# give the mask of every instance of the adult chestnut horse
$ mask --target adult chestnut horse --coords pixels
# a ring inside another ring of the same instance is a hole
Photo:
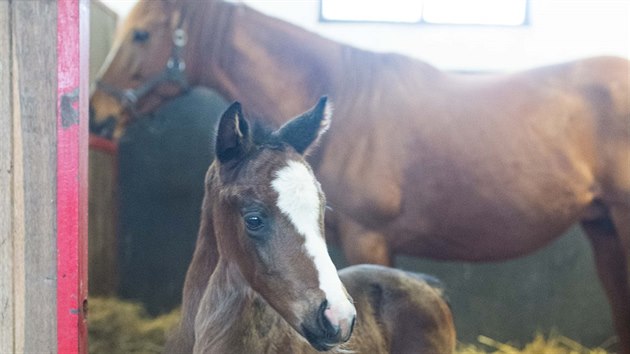
[[[312,353],[343,348],[341,352],[364,353],[454,353],[455,333],[450,310],[439,291],[420,278],[399,270],[371,265],[352,266],[338,273],[328,254],[324,236],[324,195],[303,155],[328,127],[330,119],[326,99],[322,98],[315,107],[272,133],[254,134],[237,103],[233,103],[221,117],[216,140],[216,159],[207,172],[201,224],[194,256],[188,271],[184,294],[182,324],[167,345],[166,353]],[[219,252],[216,267],[208,262],[207,252]]]
[[[400,55],[372,53],[331,41],[242,5],[213,0],[203,1],[140,1],[121,27],[92,99],[94,129],[115,117],[119,135],[130,116],[129,111],[149,111],[165,98],[180,91],[177,81],[161,83],[165,66],[186,76],[189,84],[207,86],[261,114],[260,119],[277,126],[303,110],[320,95],[328,93],[337,104],[332,132],[323,139],[321,148],[309,159],[329,198],[335,220],[328,218],[350,263],[370,262],[390,265],[392,255],[401,253],[444,260],[485,261],[503,260],[528,254],[550,243],[575,223],[581,223],[593,246],[598,272],[611,304],[613,318],[623,353],[630,354],[630,291],[629,280],[630,230],[630,65],[626,59],[599,57],[510,74],[468,77],[446,73],[420,61]],[[187,44],[181,40],[182,33],[189,34]],[[123,94],[116,88],[129,88]]]

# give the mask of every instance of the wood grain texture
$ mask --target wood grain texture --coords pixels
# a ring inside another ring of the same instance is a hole
[[[12,146],[13,140],[12,135],[11,84],[11,53],[9,3],[2,1],[0,5],[0,53],[7,53],[0,56],[0,128],[0,178],[0,316],[0,352],[14,352],[14,339],[13,326],[14,322],[13,301],[13,253],[12,230],[12,191],[13,161]]]
[[[87,233],[87,81],[88,63],[87,56],[89,3],[85,0],[77,0],[74,4],[44,0],[22,1],[14,0],[0,1],[0,119],[0,353],[48,353],[85,351],[86,326],[82,312],[86,289],[85,269],[86,239],[79,236]],[[70,299],[70,313],[59,307],[58,280],[69,280],[74,283],[66,288],[63,299]],[[76,50],[76,60],[59,59],[60,43],[62,51]],[[68,198],[74,198],[72,221],[58,210],[68,211]],[[74,82],[68,86],[67,72],[75,78],[81,78],[80,72],[86,73],[82,83]],[[61,243],[57,241],[61,222],[67,226]],[[59,260],[72,259],[59,275],[58,253]],[[58,332],[68,339],[64,348],[58,345]],[[83,103],[78,111],[68,99],[80,99]],[[64,329],[58,330],[58,319],[63,317],[68,320]],[[59,22],[67,21],[64,33],[58,32]],[[86,19],[81,25],[84,36],[79,39],[79,19]],[[68,194],[57,185],[59,181],[67,181],[63,185]],[[85,57],[79,58],[79,41]],[[69,118],[57,113],[74,113]],[[78,130],[79,117],[85,121]],[[65,172],[64,178],[58,178],[60,170]],[[73,48],[64,46],[68,41]],[[71,124],[74,130],[68,135]],[[73,246],[63,248],[64,243]]]
[[[88,226],[89,242],[88,248],[89,276],[89,288],[90,296],[102,296],[115,295],[118,289],[118,247],[116,235],[117,200],[116,195],[116,158],[115,145],[109,140],[95,136],[90,136],[89,161],[89,206],[88,210],[89,216]],[[93,83],[98,72],[110,49],[118,18],[117,14],[99,0],[92,0],[90,4],[90,44],[90,76],[91,83]]]
[[[15,269],[23,264],[23,273],[14,269],[15,317],[16,323],[23,320],[23,325],[15,324],[16,352],[57,353],[56,288],[56,242],[56,91],[56,33],[57,3],[50,1],[11,1],[10,5],[13,52],[12,78],[13,88],[13,144],[15,172],[13,178],[14,213],[13,220],[14,259]],[[22,294],[23,304],[17,301]]]
[[[56,279],[57,347],[59,353],[86,353],[87,333],[86,309],[87,305],[87,278],[84,277],[87,264],[87,227],[87,146],[88,120],[87,93],[89,89],[87,85],[88,63],[87,57],[88,45],[89,14],[86,0],[64,0],[57,3],[57,88],[57,108],[56,153],[57,159],[56,180],[57,275]]]
[[[109,151],[95,147],[91,147],[89,153],[89,161],[90,165],[89,172],[89,247],[89,287],[91,296],[111,296],[116,294],[118,287],[118,271],[117,267],[118,253],[116,238],[116,217],[115,213],[117,204],[116,191],[116,156],[114,151]]]

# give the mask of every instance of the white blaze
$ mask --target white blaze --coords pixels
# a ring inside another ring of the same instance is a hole
[[[289,161],[286,166],[277,171],[276,177],[271,183],[273,188],[278,194],[277,206],[289,219],[298,231],[305,239],[305,248],[307,253],[312,259],[317,270],[320,287],[324,292],[330,308],[340,317],[354,316],[355,309],[346,296],[334,265],[329,256],[319,221],[321,209],[321,204],[317,182],[309,168],[304,163],[297,161]]]

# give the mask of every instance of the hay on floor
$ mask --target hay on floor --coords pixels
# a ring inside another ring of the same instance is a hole
[[[143,306],[138,303],[111,298],[90,298],[88,316],[89,354],[134,353],[161,353],[165,342],[166,335],[177,323],[180,317],[180,310],[175,310],[168,314],[153,318],[148,316]]]
[[[496,354],[608,354],[608,351],[602,348],[588,348],[583,346],[577,342],[553,332],[547,336],[539,333],[535,335],[533,341],[529,343],[522,348],[506,343],[502,343],[486,336],[479,336],[478,341],[481,345],[473,344],[459,344],[457,354],[485,354],[489,353]]]
[[[89,354],[134,353],[161,353],[164,345],[166,336],[177,323],[180,317],[180,311],[176,310],[170,313],[155,318],[148,316],[143,306],[138,303],[111,298],[90,298],[88,316]],[[607,354],[608,345],[602,345],[603,348],[588,348],[568,338],[553,332],[547,336],[538,333],[531,342],[521,348],[508,343],[503,343],[484,336],[478,336],[478,344],[458,344],[457,354],[484,354],[488,353],[497,354]]]

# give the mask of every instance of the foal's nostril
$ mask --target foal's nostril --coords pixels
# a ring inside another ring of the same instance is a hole
[[[334,338],[338,337],[341,330],[338,323],[332,324],[330,320],[326,314],[326,310],[328,309],[328,301],[324,300],[320,306],[318,311],[317,322],[325,337],[330,338]]]
[[[331,322],[326,314],[326,310],[328,309],[328,300],[324,300],[320,306],[318,312],[318,324],[320,328],[326,337],[331,338],[338,337],[340,330],[340,325],[336,324],[331,323]]]
[[[311,320],[301,326],[304,336],[314,348],[320,351],[326,351],[341,343],[348,341],[350,339],[356,316],[356,311],[353,305],[348,302],[347,304],[342,303],[336,307],[328,303],[328,301],[323,301],[315,313],[315,321]]]

